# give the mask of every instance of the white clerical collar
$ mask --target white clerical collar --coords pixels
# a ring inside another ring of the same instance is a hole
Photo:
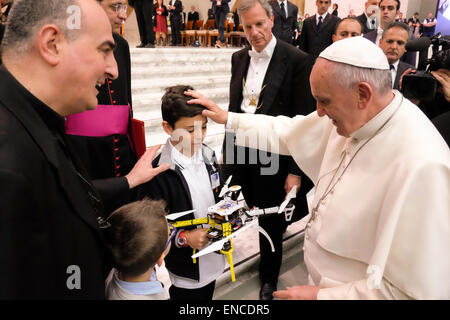
[[[371,137],[387,122],[397,109],[401,103],[402,99],[402,94],[396,90],[391,90],[394,94],[394,98],[388,106],[387,106],[374,117],[360,128],[351,134],[349,135],[358,141],[368,139]]]
[[[262,51],[258,53],[252,45],[252,51],[249,51],[249,56],[252,58],[267,58],[271,59],[276,46],[277,41],[275,36],[272,33],[272,38],[271,40]]]

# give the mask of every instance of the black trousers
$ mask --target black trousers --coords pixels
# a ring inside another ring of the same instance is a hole
[[[153,17],[153,4],[151,0],[137,0],[135,4],[135,9],[141,43],[145,45],[150,43],[151,44],[155,44],[155,37],[152,15]]]
[[[173,45],[177,45],[181,44],[181,34],[180,30],[181,24],[181,19],[178,17],[174,17],[173,15],[170,19],[171,25],[172,39],[172,43]]]
[[[214,292],[215,286],[215,280],[209,284],[201,288],[195,289],[188,289],[176,287],[173,285],[169,288],[170,300],[198,300],[202,301],[208,300],[212,300]]]
[[[227,15],[224,11],[217,9],[216,10],[215,17],[216,23],[219,33],[219,40],[223,43],[225,43],[225,38],[224,34],[225,28],[225,20]]]

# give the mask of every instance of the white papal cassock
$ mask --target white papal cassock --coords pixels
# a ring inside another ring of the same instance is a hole
[[[310,220],[305,230],[304,257],[311,279],[320,289],[318,299],[450,299],[449,231],[450,201],[450,150],[433,125],[419,109],[395,90],[395,99],[375,117],[347,138],[337,134],[336,128],[327,117],[319,117],[316,112],[307,116],[287,117],[271,117],[263,115],[230,114],[229,125],[236,131],[238,143],[258,148],[256,139],[241,139],[249,130],[260,135],[260,148],[292,156],[300,167],[312,180],[316,187],[312,208],[316,208],[315,218]]]

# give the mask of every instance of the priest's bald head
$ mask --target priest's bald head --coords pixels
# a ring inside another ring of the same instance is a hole
[[[390,103],[394,97],[391,87],[391,76],[388,61],[382,50],[370,41],[362,37],[354,37],[338,41],[332,44],[321,53],[314,66],[310,77],[311,89],[317,103],[317,112],[320,117],[327,115],[333,122],[337,129],[338,134],[347,137],[374,117]]]

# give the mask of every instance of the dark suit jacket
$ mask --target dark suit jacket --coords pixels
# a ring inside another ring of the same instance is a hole
[[[317,28],[316,15],[314,15],[304,21],[302,30],[301,34],[299,38],[299,48],[311,55],[313,58],[317,58],[322,51],[327,47],[332,44],[332,36],[334,32],[337,22],[341,19],[328,13],[319,30]]]
[[[4,25],[0,23],[0,46],[2,41],[4,35],[5,27]],[[1,55],[1,51],[0,54],[0,65],[2,64]]]
[[[224,13],[229,13],[230,9],[229,8],[229,4],[230,0],[222,0],[221,2],[221,6],[217,6],[217,0],[209,0],[212,1],[212,9],[215,14],[217,10],[218,11],[222,11]]]
[[[406,63],[402,61],[399,61],[398,70],[397,68],[396,77],[394,83],[393,89],[399,90],[399,85],[400,79],[402,75],[408,68],[415,69],[415,68],[413,65]]]
[[[188,15],[188,21],[194,21],[194,23],[193,27],[195,27],[195,21],[199,20],[199,13],[196,11],[192,12],[189,12]]]
[[[378,33],[377,29],[374,30],[364,34],[363,37],[373,42],[374,43],[376,43],[376,39],[378,34],[377,31]]]
[[[292,117],[299,114],[306,115],[315,110],[315,104],[310,91],[309,78],[312,62],[310,57],[302,51],[282,41],[278,41],[263,82],[264,89],[259,97],[258,106],[262,107],[256,110],[256,114],[265,114],[273,116],[282,115]],[[273,163],[267,164],[267,159],[262,158],[266,153],[257,152],[257,164],[248,164],[248,156],[254,150],[234,146],[234,134],[228,132],[224,141],[223,158],[224,163],[222,176],[225,180],[228,175],[233,174],[232,184],[238,184],[242,186],[244,196],[249,206],[258,206],[262,208],[279,205],[285,197],[284,185],[286,177],[290,173],[302,176],[302,185],[301,192],[309,190],[307,184],[307,178],[300,170],[291,157],[274,155],[268,155],[272,157],[279,156],[279,169],[275,175],[261,175],[261,168],[269,168]],[[247,47],[233,54],[232,59],[232,75],[230,85],[230,99],[229,112],[241,112],[243,80],[247,75],[250,59],[248,52],[251,48]],[[245,153],[247,164],[238,164],[237,155],[241,152]],[[228,159],[233,158],[233,164],[229,164]],[[234,155],[227,154],[232,150]]]
[[[0,212],[0,247],[2,253],[0,257],[0,299],[102,299],[105,295],[105,262],[106,252],[97,222],[97,218],[101,211],[101,203],[92,200],[99,197],[88,181],[83,180],[77,175],[76,170],[83,176],[87,174],[64,140],[64,124],[57,122],[62,133],[59,137],[47,124],[49,117],[43,117],[37,110],[45,111],[56,118],[55,113],[27,91],[2,65],[0,71],[0,201],[2,205]],[[81,288],[70,290],[68,284],[74,283],[69,277],[74,274],[70,266],[77,266],[80,272]]]
[[[181,22],[182,3],[180,0],[176,0],[174,4],[172,5],[176,8],[172,10],[169,10],[170,16],[168,17],[172,20]],[[168,2],[169,4],[171,3],[169,2]]]
[[[292,44],[295,34],[295,32],[298,28],[297,17],[298,11],[298,7],[290,2],[287,2],[287,8],[288,14],[286,18],[283,17],[279,2],[275,0],[270,3],[273,9],[274,19],[274,25],[272,29],[273,34],[279,39]]]

